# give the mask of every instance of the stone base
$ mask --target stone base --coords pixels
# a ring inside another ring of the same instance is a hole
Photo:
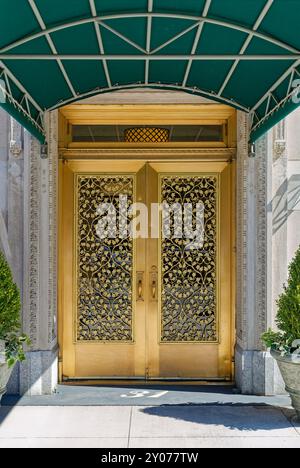
[[[8,394],[17,394],[29,396],[49,395],[54,393],[56,389],[58,381],[58,353],[57,349],[50,351],[42,351],[28,352],[26,355],[26,361],[17,367],[11,378],[8,387]]]
[[[276,362],[270,354],[269,352],[247,350],[243,350],[240,346],[237,346],[235,355],[236,367],[236,384],[242,393],[242,394],[255,395],[262,395],[269,396],[281,394],[286,394],[285,386]]]

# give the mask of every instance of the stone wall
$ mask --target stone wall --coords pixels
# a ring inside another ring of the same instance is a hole
[[[20,289],[21,297],[23,296],[23,265],[24,258],[23,254],[24,214],[24,131],[14,120],[10,119],[4,111],[0,109],[0,245],[5,254],[13,272],[14,278]],[[10,389],[12,393],[18,393],[19,389],[19,370],[17,366],[12,377],[10,385]]]
[[[256,143],[256,158],[249,158],[247,146],[247,122],[243,114],[239,114],[238,173],[238,191],[237,195],[238,211],[237,252],[238,261],[237,310],[236,382],[243,393],[267,394],[284,393],[284,386],[277,365],[264,349],[260,338],[262,333],[270,327],[275,327],[276,309],[276,302],[287,279],[288,266],[300,243],[300,110],[291,115]]]
[[[50,142],[48,159],[40,159],[40,144],[4,112],[0,110],[0,242],[13,271],[14,277],[20,289],[22,300],[22,318],[23,330],[30,336],[32,343],[25,364],[16,367],[9,384],[9,392],[13,394],[42,394],[52,393],[57,384],[56,291],[56,209],[57,165],[58,161],[57,148],[57,116],[54,112],[48,125]]]

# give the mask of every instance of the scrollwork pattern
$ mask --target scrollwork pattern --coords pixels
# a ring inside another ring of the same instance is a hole
[[[162,317],[161,342],[216,342],[218,338],[217,321],[217,217],[218,204],[217,202],[218,182],[217,176],[163,176],[161,184],[162,201],[170,206],[175,203],[182,205],[188,203],[193,205],[193,217],[195,217],[196,204],[201,202],[204,206],[204,232],[203,243],[200,248],[192,249],[186,249],[187,240],[183,238],[162,238],[161,242],[162,264]],[[175,223],[174,216],[171,223]]]
[[[112,204],[118,213],[120,195],[127,196],[128,206],[133,203],[133,193],[134,181],[132,176],[86,176],[80,175],[77,182],[78,198],[77,246],[78,250],[78,305],[77,328],[77,341],[132,341],[132,284],[133,262],[133,241],[129,236],[126,238],[102,239],[97,236],[97,225],[101,216],[97,213],[97,208],[101,203]]]

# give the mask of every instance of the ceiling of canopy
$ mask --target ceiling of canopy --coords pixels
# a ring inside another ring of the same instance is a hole
[[[44,119],[45,112],[96,94],[117,90],[142,87],[180,90],[199,95],[234,107],[249,113],[251,125],[251,140],[255,140],[299,105],[295,99],[300,77],[300,36],[299,31],[300,1],[296,0],[62,0],[2,0],[0,20],[0,84],[2,92],[2,106],[42,142],[45,138]]]

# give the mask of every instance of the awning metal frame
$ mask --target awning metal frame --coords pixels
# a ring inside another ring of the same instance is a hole
[[[300,85],[294,86],[294,82],[297,74],[300,79],[300,74],[295,67],[300,66],[300,60],[298,60],[272,87],[268,92],[253,108],[250,112],[250,116],[251,128],[252,132],[256,132],[264,123],[268,119],[280,108],[282,107],[296,95],[299,94],[300,89]],[[289,85],[288,85],[285,97],[280,101],[277,100],[273,93],[281,83],[283,83],[289,77]],[[265,111],[263,117],[258,117],[256,112],[259,107],[265,104],[266,103]],[[274,101],[274,105],[272,106],[272,101]]]
[[[220,55],[216,54],[191,55],[168,55],[170,54],[162,55],[139,55],[135,54],[131,55],[120,55],[116,54],[112,55],[106,54],[79,55],[75,54],[58,54],[54,55],[46,54],[12,54],[6,55],[0,54],[0,60],[19,60],[17,61],[25,60],[44,60],[48,61],[67,60],[79,60],[83,61],[98,60],[120,61],[124,60],[137,61],[142,61],[146,60],[153,61],[185,61],[189,60],[194,61],[202,61],[206,60],[211,61],[232,61],[236,60],[241,61],[292,61],[300,60],[300,53],[296,54],[282,55],[254,55],[224,54]]]
[[[293,54],[300,54],[299,50],[272,36],[258,32],[256,30],[227,21],[224,21],[201,16],[198,17],[194,16],[180,14],[144,12],[146,13],[142,13],[120,14],[99,16],[63,23],[46,29],[40,32],[29,35],[8,45],[0,50],[0,53],[5,53],[16,47],[23,45],[31,41],[59,31],[78,26],[93,23],[99,24],[111,20],[124,19],[143,18],[152,20],[156,18],[169,19],[177,19],[191,21],[195,22],[195,27],[201,23],[206,24],[210,24],[236,30],[271,43]],[[117,34],[121,37],[120,33]]]
[[[183,91],[187,92],[191,94],[200,95],[208,98],[209,99],[215,100],[216,94],[211,92],[211,93],[196,87],[184,87],[181,85],[156,84],[150,83],[146,88],[155,89],[168,90]],[[133,83],[135,84],[123,85],[114,85],[111,87],[101,88],[97,88],[91,91],[77,95],[78,100],[94,96],[94,95],[107,93],[107,92],[120,90],[145,88],[145,83]],[[222,98],[222,103],[227,104],[247,113],[249,113],[249,108],[243,106],[237,102],[231,99]],[[75,100],[72,98],[63,101],[63,104],[56,105],[48,109],[48,111],[52,111],[63,105],[71,104]]]
[[[151,50],[152,27],[152,17],[148,15],[147,19],[147,23],[146,42],[146,55],[149,55]],[[145,84],[148,85],[149,81],[149,61],[150,60],[146,59],[145,64]],[[148,12],[150,15],[153,11],[153,0],[148,0]]]
[[[267,0],[254,25],[250,28],[230,21],[207,17],[213,0],[206,0],[201,16],[176,13],[157,13],[153,11],[153,0],[148,0],[147,12],[141,13],[122,13],[97,15],[95,0],[89,0],[90,11],[91,17],[61,23],[54,26],[47,26],[34,0],[27,0],[40,27],[41,31],[30,34],[0,49],[0,73],[7,83],[5,93],[9,102],[21,111],[36,128],[44,133],[43,118],[44,112],[86,97],[115,90],[145,87],[180,90],[202,95],[211,99],[220,101],[242,110],[250,114],[251,128],[253,133],[273,114],[291,98],[295,92],[293,85],[293,80],[300,62],[300,50],[284,42],[279,38],[257,31],[274,3],[274,0]],[[63,100],[49,109],[41,109],[22,85],[9,70],[9,60],[51,60],[56,62],[71,93],[71,97]],[[272,61],[294,61],[288,69],[272,86],[252,109],[237,102],[233,99],[224,98],[223,94],[240,62],[253,60]],[[238,54],[200,55],[196,54],[201,38],[203,29],[206,24],[218,26],[241,32],[247,36],[243,45]],[[51,36],[55,32],[87,24],[94,24],[95,33],[100,53],[95,55],[65,54],[59,54]],[[206,60],[223,61],[234,61],[218,92],[211,92],[195,87],[191,88],[187,85],[192,65],[196,61]],[[92,60],[99,61],[104,71],[107,86],[103,88],[97,88],[81,94],[76,91],[63,63],[69,60]],[[145,65],[144,81],[128,85],[113,85],[108,65],[108,61],[116,60],[144,61]],[[184,77],[182,83],[175,84],[149,83],[149,71],[150,61],[187,61]],[[153,20],[158,18],[191,21],[190,25],[157,47],[151,50],[151,42],[153,26]],[[106,23],[111,20],[128,19],[145,18],[147,26],[145,49]],[[100,27],[107,29],[112,34],[136,49],[141,54],[123,55],[112,55],[105,52]],[[194,41],[190,54],[180,55],[158,54],[165,48],[196,28]],[[51,54],[12,54],[13,49],[43,37],[47,40]],[[254,38],[260,39],[282,49],[282,54],[256,55],[250,55],[246,54],[249,45]],[[285,98],[278,102],[274,96],[274,90],[290,77],[290,83]],[[12,95],[9,84],[10,79],[22,94],[22,101],[18,102]],[[266,102],[264,115],[259,117],[256,111]],[[33,118],[29,103],[38,111],[38,119]],[[23,105],[25,100],[25,109]]]
[[[274,0],[269,0],[266,4],[260,15],[257,20],[253,27],[253,33],[249,34],[242,47],[239,54],[244,55],[253,38],[254,38],[254,31],[258,31],[257,30],[263,21],[270,9],[274,2]],[[233,75],[237,67],[240,62],[240,59],[237,59],[232,66],[219,91],[218,93],[218,97],[221,97],[226,87]]]
[[[34,15],[38,23],[43,31],[47,29],[43,19],[36,5],[34,0],[28,0]],[[63,75],[64,79],[66,82],[73,96],[76,97],[76,93],[69,77],[61,60],[61,59],[57,58],[56,61]],[[50,35],[51,34],[45,33],[45,37],[50,48],[54,56],[57,56],[58,54],[57,50]]]
[[[97,24],[98,23],[94,22],[94,26],[100,54],[104,56],[105,52],[102,37],[100,29]],[[112,84],[108,67],[107,62],[106,60],[102,60],[103,67],[107,83],[110,88]],[[94,0],[89,0],[90,8],[93,18],[97,18],[97,12]]]
[[[198,23],[197,27],[198,27],[193,46],[191,52],[191,57],[188,62],[185,73],[182,86],[186,86],[190,73],[193,62],[192,58],[196,53],[197,49],[199,45],[202,33],[203,31],[204,23],[203,21],[199,23]],[[202,16],[204,18],[206,18],[210,8],[212,0],[206,0],[203,11]]]
[[[44,119],[44,111],[31,96],[24,87],[14,76],[6,66],[0,61],[0,79],[5,83],[5,87],[3,88],[0,82],[1,91],[6,98],[7,102],[11,105],[22,114],[23,114],[33,127],[35,127],[41,134],[45,134]],[[10,81],[20,90],[22,97],[19,101],[15,99],[11,90]],[[29,103],[38,113],[37,117],[33,117]],[[22,105],[25,101],[25,107]]]

